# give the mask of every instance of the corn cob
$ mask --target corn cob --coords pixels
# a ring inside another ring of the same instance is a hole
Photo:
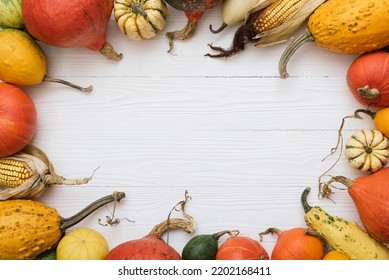
[[[38,197],[42,195],[47,186],[55,184],[74,185],[86,184],[91,178],[91,177],[77,179],[68,179],[58,175],[56,173],[52,164],[45,153],[37,147],[28,144],[23,150],[15,154],[5,158],[0,158],[0,201],[9,199]]]
[[[211,49],[218,52],[218,54],[207,54],[204,56],[215,57],[229,57],[239,52],[244,50],[246,44],[250,42],[254,42],[256,46],[265,46],[277,44],[289,39],[293,36],[294,32],[298,29],[317,7],[321,5],[326,0],[259,0],[256,6],[247,13],[245,21],[234,34],[232,45],[229,49],[226,49],[208,44]]]
[[[32,170],[24,163],[20,161],[13,159],[4,158],[0,158],[0,185],[11,187],[16,187],[21,185],[30,179],[33,175]]]
[[[273,29],[279,26],[292,16],[304,3],[307,0],[277,0],[263,10],[253,24],[255,29],[257,33],[259,33]]]

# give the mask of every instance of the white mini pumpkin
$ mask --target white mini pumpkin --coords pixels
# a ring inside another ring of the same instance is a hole
[[[389,162],[389,139],[382,134],[379,130],[373,130],[365,129],[356,132],[347,140],[345,150],[345,154],[348,161],[351,166],[364,172],[376,172]]]
[[[133,40],[142,40],[149,39],[155,36],[158,32],[164,28],[166,22],[167,12],[168,11],[166,3],[162,0],[115,0],[114,5],[114,16],[120,30],[129,38]]]

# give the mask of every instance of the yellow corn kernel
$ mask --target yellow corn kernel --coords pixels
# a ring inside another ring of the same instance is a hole
[[[22,162],[17,160],[4,158],[0,158],[0,186],[16,187],[22,184],[28,180],[33,176],[33,173],[29,167]]]
[[[258,17],[254,22],[254,28],[258,34],[259,33],[270,30],[279,26],[283,23],[299,9],[303,5],[306,0],[277,0],[271,4],[262,11]]]

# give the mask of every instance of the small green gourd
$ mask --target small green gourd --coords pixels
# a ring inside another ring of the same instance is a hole
[[[182,254],[182,260],[215,260],[218,249],[218,242],[219,238],[225,234],[229,234],[230,236],[234,236],[238,234],[238,231],[223,231],[212,234],[203,234],[195,236],[187,242],[183,249]]]

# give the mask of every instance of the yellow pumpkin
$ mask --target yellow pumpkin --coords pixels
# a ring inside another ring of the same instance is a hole
[[[102,234],[95,230],[87,228],[79,228],[64,236],[60,241],[57,247],[56,255],[58,260],[101,260],[105,259],[109,251],[109,248],[106,240]]]
[[[158,32],[164,28],[166,22],[167,12],[168,12],[166,3],[162,0],[115,0],[114,7],[114,16],[120,30],[129,38],[133,40],[140,40],[149,39],[155,36]]]

